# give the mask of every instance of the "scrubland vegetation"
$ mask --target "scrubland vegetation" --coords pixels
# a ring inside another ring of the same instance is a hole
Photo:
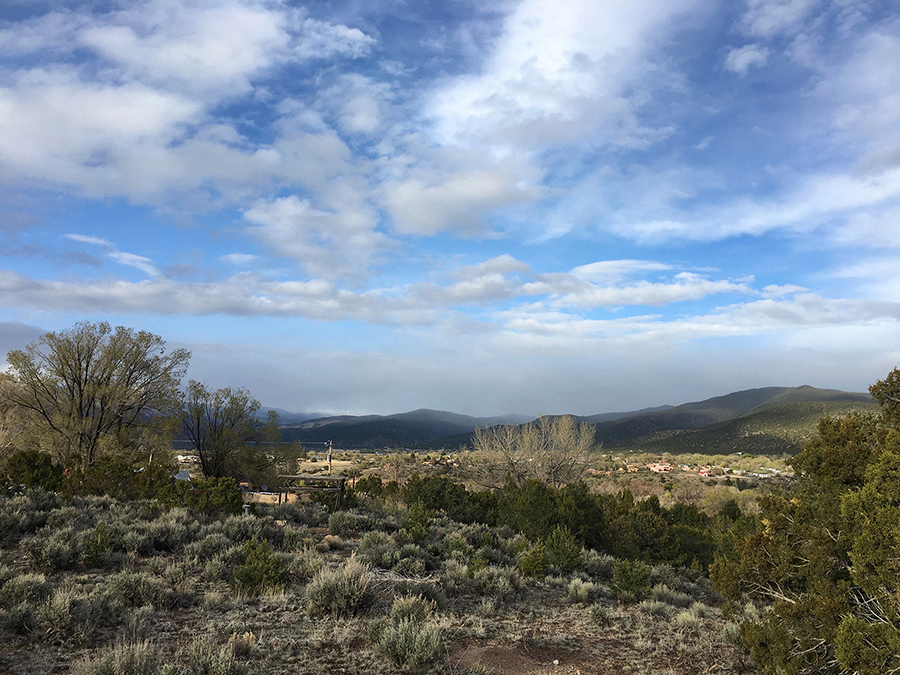
[[[745,672],[751,665],[735,642],[738,627],[724,620],[720,597],[700,571],[663,562],[661,552],[647,553],[646,560],[619,558],[585,547],[567,526],[542,521],[529,525],[530,536],[506,524],[463,523],[423,504],[451,481],[414,481],[393,497],[359,495],[354,509],[334,512],[325,504],[295,502],[258,508],[256,515],[206,515],[181,506],[166,508],[153,499],[121,500],[106,496],[63,497],[37,487],[0,500],[0,632],[0,670],[11,673],[51,672],[66,667],[77,673],[236,673],[440,671],[458,673],[503,672],[516,663],[527,672],[564,672],[703,672],[714,666],[722,672]],[[655,522],[652,511],[621,506],[636,523]]]
[[[158,675],[417,672],[466,673],[764,673],[781,675],[900,672],[900,526],[900,369],[870,388],[881,411],[824,417],[814,438],[793,458],[603,455],[586,427],[570,417],[543,418],[525,426],[503,426],[477,433],[475,451],[436,456],[345,457],[343,468],[353,483],[339,510],[331,493],[286,503],[245,505],[237,480],[272,476],[299,448],[272,448],[273,419],[256,419],[258,403],[243,390],[210,390],[191,382],[187,407],[177,407],[177,381],[188,354],[161,355],[156,336],[82,324],[68,333],[45,335],[44,346],[10,354],[13,372],[0,380],[0,447],[5,485],[0,498],[0,672],[55,672]],[[167,438],[179,427],[191,429],[202,455],[198,480],[176,482]]]

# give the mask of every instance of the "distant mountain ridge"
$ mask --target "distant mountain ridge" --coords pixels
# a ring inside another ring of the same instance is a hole
[[[390,415],[340,416],[323,417],[311,419],[294,424],[282,424],[282,440],[315,443],[331,441],[338,447],[378,448],[407,447],[419,447],[446,437],[472,433],[477,428],[507,423],[519,425],[530,420],[529,416],[515,415],[484,417],[480,418],[450,412],[420,409],[408,412]]]
[[[740,451],[770,454],[795,453],[815,432],[817,422],[823,415],[875,410],[877,406],[869,394],[817,388],[805,385],[798,387],[770,387],[746,390],[691,403],[642,409],[637,411],[580,416],[579,420],[594,425],[597,441],[608,449],[656,452],[721,454]],[[300,415],[281,417],[283,440],[316,443],[332,441],[337,448],[455,448],[470,444],[474,429],[503,424],[524,424],[533,418],[519,415],[480,418],[444,411],[421,409],[392,415],[337,416],[307,417]]]

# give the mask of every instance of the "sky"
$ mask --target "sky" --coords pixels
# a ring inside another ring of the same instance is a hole
[[[270,0],[5,0],[0,6],[0,368],[7,352],[85,320],[149,331],[193,353],[187,377],[218,387],[246,387],[262,404],[295,412],[384,414],[429,407],[473,415],[597,413],[688,402],[753,387],[802,385],[862,391],[900,363],[900,10],[892,0],[452,0],[304,2]]]

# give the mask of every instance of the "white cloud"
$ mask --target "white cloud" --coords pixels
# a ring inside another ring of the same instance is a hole
[[[45,54],[69,51],[75,40],[74,34],[88,22],[89,18],[70,11],[56,11],[29,20],[18,22],[12,27],[0,30],[0,54],[18,56],[39,53]]]
[[[328,58],[338,55],[354,58],[359,58],[369,53],[375,42],[374,38],[365,34],[361,30],[338,24],[332,24],[310,18],[304,18],[299,21],[299,37],[294,48],[294,52],[299,58],[314,59]]]
[[[186,3],[175,0],[153,0],[141,5],[105,15],[104,21],[83,29],[78,36],[80,44],[94,50],[131,77],[215,99],[230,98],[243,93],[251,87],[253,78],[273,66],[288,62],[329,59],[341,56],[357,58],[367,53],[375,41],[358,29],[308,18],[303,10],[289,10],[277,4],[249,0],[241,1]]]
[[[159,0],[136,8],[114,13],[109,21],[83,30],[79,35],[82,45],[93,49],[134,77],[190,91],[212,91],[218,96],[233,96],[249,88],[248,78],[258,71],[271,65],[278,53],[286,49],[289,41],[284,14],[270,11],[262,6],[245,5],[233,2],[199,7],[163,0]]]
[[[119,251],[111,251],[108,255],[113,260],[122,265],[133,267],[152,277],[159,275],[159,272],[152,260],[146,257]]]
[[[762,37],[773,37],[777,35],[795,32],[815,6],[819,4],[819,0],[747,0],[747,9],[739,23],[742,28],[750,34]]]
[[[273,200],[260,200],[244,213],[244,218],[253,225],[247,230],[279,254],[291,257],[303,264],[310,274],[327,279],[363,277],[379,252],[389,245],[388,239],[375,229],[376,223],[371,212],[366,209],[354,210],[352,202],[329,210],[318,209],[308,200],[293,195]]]
[[[900,70],[894,65],[900,61],[900,21],[869,32],[861,36],[847,60],[824,73],[814,92],[816,97],[828,107],[832,128],[839,133],[841,139],[858,143],[866,154],[860,162],[868,171],[877,171],[900,166],[897,155],[900,144]]]
[[[432,235],[446,231],[472,236],[484,233],[489,227],[489,220],[496,212],[512,205],[534,201],[543,193],[542,189],[536,185],[529,168],[509,159],[490,166],[474,166],[457,170],[446,167],[440,169],[420,168],[413,169],[404,180],[389,182],[384,186],[384,201],[392,216],[394,228],[403,234]]]
[[[252,254],[233,253],[222,256],[218,259],[222,262],[227,264],[241,267],[250,265],[261,260],[260,256]]]
[[[75,282],[32,279],[11,271],[0,271],[0,291],[10,306],[38,306],[44,310],[79,314],[101,312],[118,314],[143,313],[170,315],[298,316],[327,321],[354,319],[377,324],[396,323],[399,317],[411,323],[427,319],[428,312],[397,300],[369,293],[355,293],[338,289],[325,281],[268,281],[250,273],[237,274],[222,282],[188,283],[159,278],[136,282],[104,280]]]
[[[725,61],[725,69],[743,76],[749,71],[751,67],[757,67],[764,66],[767,61],[769,53],[767,49],[756,44],[748,44],[743,47],[731,49],[726,56]]]
[[[96,15],[75,11],[51,14],[0,31],[0,52],[17,53],[36,52],[46,57],[41,65],[8,70],[0,88],[0,174],[12,180],[32,179],[72,187],[90,196],[126,196],[139,202],[170,206],[174,201],[202,211],[211,198],[220,202],[245,198],[250,191],[275,182],[323,174],[323,167],[303,158],[316,157],[318,136],[302,135],[285,126],[270,144],[249,142],[227,119],[214,120],[218,103],[252,93],[264,99],[269,76],[282,64],[364,56],[375,41],[357,29],[309,18],[304,11],[289,9],[279,3],[240,1],[186,3],[178,0],[154,0]],[[364,98],[346,101],[345,128],[374,131],[375,113]]]
[[[665,271],[672,269],[670,265],[656,261],[642,260],[608,260],[591,263],[574,268],[570,273],[574,276],[587,281],[600,282],[614,282],[626,277],[639,273],[651,271]]]
[[[411,290],[411,294],[429,305],[451,306],[458,304],[483,304],[515,297],[523,293],[525,286],[518,275],[526,275],[532,270],[528,265],[506,254],[475,265],[467,266],[455,271],[453,276],[458,280],[445,286],[433,283],[416,283]]]
[[[866,223],[868,214],[879,217],[888,209],[895,209],[900,200],[900,167],[877,175],[856,175],[837,173],[812,174],[798,181],[783,197],[775,199],[739,199],[699,213],[685,214],[684,220],[675,218],[640,220],[624,211],[610,228],[620,236],[640,242],[691,241],[715,241],[743,235],[759,236],[777,230],[787,230],[807,234],[820,228],[832,240],[822,240],[823,244],[832,244],[852,238],[859,243],[871,247],[879,247],[897,240],[891,228],[885,228],[867,240],[852,235],[849,230],[857,223]],[[834,221],[845,223],[841,228],[833,228]]]
[[[121,265],[132,267],[141,271],[151,277],[155,277],[159,276],[159,271],[154,262],[149,258],[135,254],[121,251],[111,242],[105,239],[93,236],[70,233],[63,235],[64,238],[80,243],[99,246],[105,249],[105,253],[108,258]]]
[[[764,299],[727,306],[707,313],[667,320],[658,315],[642,315],[611,319],[591,319],[576,315],[539,308],[520,308],[497,314],[505,330],[519,337],[511,338],[520,345],[530,344],[537,350],[556,346],[565,347],[583,353],[601,340],[605,349],[615,349],[614,345],[631,349],[635,342],[674,346],[699,340],[771,335],[789,337],[800,331],[868,327],[878,329],[883,325],[900,325],[900,303],[831,299],[807,292],[786,300]],[[824,343],[819,346],[823,349],[846,349],[847,345]]]
[[[641,282],[619,286],[600,286],[592,285],[579,291],[564,294],[552,300],[551,304],[558,307],[577,307],[630,306],[664,306],[689,300],[699,300],[712,295],[724,293],[753,294],[753,289],[746,283],[737,283],[726,280],[713,281],[696,274],[680,273],[675,276],[673,280],[665,282]]]
[[[317,108],[324,108],[334,117],[337,127],[345,133],[370,135],[379,130],[384,124],[385,112],[390,109],[392,102],[392,94],[388,86],[358,74],[345,74],[337,77],[333,83],[317,92],[316,103]]]
[[[655,0],[609,1],[575,0],[555,6],[539,0],[527,0],[518,5],[506,20],[503,33],[492,47],[482,73],[453,79],[434,94],[429,111],[437,122],[438,138],[445,142],[482,143],[486,141],[497,146],[533,148],[595,136],[607,142],[631,145],[652,139],[655,130],[643,128],[633,115],[640,98],[629,99],[626,88],[638,71],[646,78],[660,71],[647,61],[645,50],[652,50],[652,39],[673,18],[695,4],[687,0],[660,3]]]
[[[64,234],[64,238],[81,243],[84,243],[112,248],[113,244],[109,241],[105,239],[93,236],[83,235],[72,233]]]
[[[184,124],[196,118],[200,110],[197,104],[180,96],[167,94],[136,84],[113,86],[81,82],[72,70],[34,71],[20,76],[13,86],[0,89],[0,164],[9,179],[20,175],[79,185],[93,167],[117,156],[124,148],[133,149],[147,143],[164,145],[173,141]]]

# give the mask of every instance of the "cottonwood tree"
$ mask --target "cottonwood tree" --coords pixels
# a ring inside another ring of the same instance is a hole
[[[481,467],[498,478],[510,480],[518,486],[530,479],[536,479],[555,488],[578,479],[585,469],[591,453],[597,448],[593,425],[580,423],[571,415],[554,417],[545,415],[528,424],[517,426],[507,424],[474,430],[473,447],[481,456]]]
[[[244,388],[222,388],[212,392],[205,384],[191,380],[186,392],[182,414],[182,426],[185,434],[195,447],[204,475],[208,478],[232,477],[258,479],[266,474],[268,469],[276,469],[287,460],[279,445],[280,435],[277,413],[271,410],[263,420],[259,416],[260,403]]]
[[[92,465],[104,451],[128,452],[169,439],[180,404],[180,384],[191,354],[182,348],[167,352],[164,340],[154,334],[119,326],[114,329],[107,323],[80,322],[68,330],[48,333],[22,350],[8,352],[9,372],[17,384],[7,391],[8,402],[26,413],[26,432],[36,445],[50,451],[60,464],[80,463],[84,467]]]

